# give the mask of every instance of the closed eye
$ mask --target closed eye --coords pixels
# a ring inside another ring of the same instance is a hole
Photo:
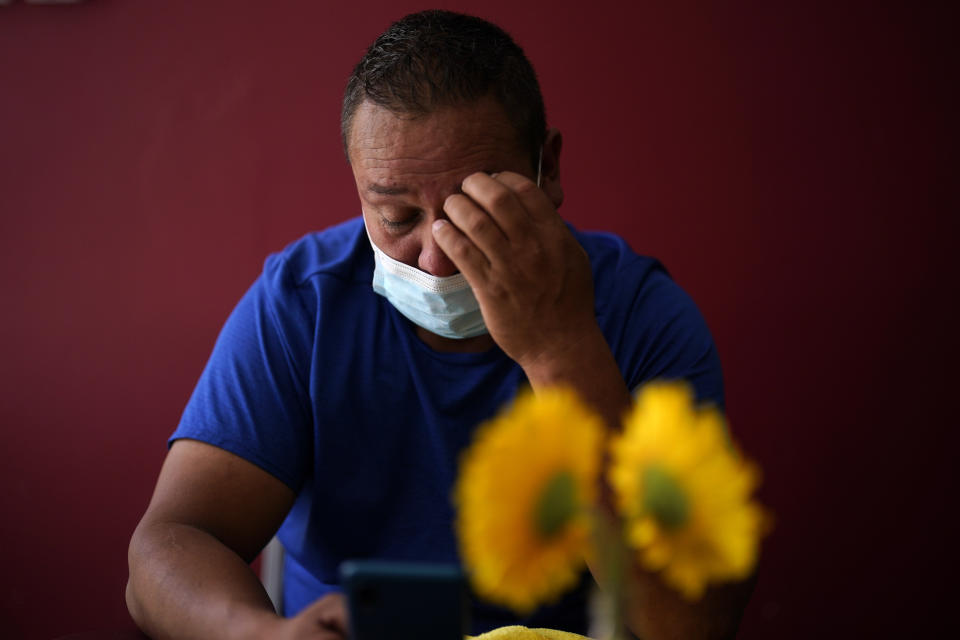
[[[379,216],[384,227],[393,232],[402,231],[418,222],[422,214],[421,210],[411,210],[400,214],[394,214],[390,215],[383,212],[379,212]]]

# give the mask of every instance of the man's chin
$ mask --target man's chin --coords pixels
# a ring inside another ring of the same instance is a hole
[[[450,338],[433,333],[419,326],[415,326],[416,334],[421,341],[434,350],[440,352],[450,352],[477,353],[486,351],[492,348],[495,344],[489,333],[469,338]]]

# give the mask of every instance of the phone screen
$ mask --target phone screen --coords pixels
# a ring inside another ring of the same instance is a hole
[[[469,629],[469,602],[464,575],[458,565],[372,560],[351,560],[343,563],[340,568],[341,581],[347,596],[352,640],[462,640]]]

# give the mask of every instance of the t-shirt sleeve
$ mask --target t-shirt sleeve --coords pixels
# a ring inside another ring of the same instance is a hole
[[[621,349],[627,352],[621,363],[629,389],[636,391],[643,383],[653,380],[685,380],[693,386],[698,402],[713,404],[722,410],[725,406],[723,375],[717,349],[703,316],[690,296],[657,264],[642,280],[642,285],[635,290],[628,309]]]
[[[297,492],[309,471],[313,429],[307,385],[309,376],[310,330],[307,313],[297,286],[286,272],[279,255],[267,259],[264,272],[242,298],[225,323],[204,370],[169,443],[182,438],[199,440],[230,451],[269,472]]]

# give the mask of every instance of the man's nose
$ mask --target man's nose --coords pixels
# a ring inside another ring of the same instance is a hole
[[[450,260],[437,244],[432,233],[432,223],[423,225],[421,247],[418,262],[418,268],[432,275],[440,277],[444,277],[456,274],[458,270],[454,263]]]

